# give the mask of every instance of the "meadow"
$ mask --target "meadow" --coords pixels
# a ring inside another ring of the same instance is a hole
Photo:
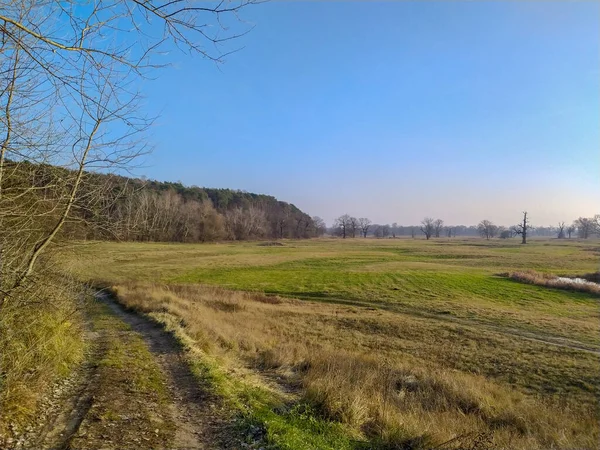
[[[598,241],[534,240],[524,246],[513,240],[445,239],[426,241],[422,239],[320,239],[300,241],[188,244],[130,243],[82,243],[75,248],[75,256],[65,253],[63,264],[79,277],[97,285],[110,286],[124,305],[149,315],[182,337],[217,390],[264,428],[271,442],[279,448],[442,448],[595,448],[599,436],[598,411],[600,347],[598,295],[516,282],[505,275],[514,271],[533,270],[546,274],[574,276],[597,271],[600,248]]]

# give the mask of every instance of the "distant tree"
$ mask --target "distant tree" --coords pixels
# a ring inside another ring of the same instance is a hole
[[[514,233],[509,229],[502,229],[500,232],[499,237],[502,239],[506,239],[514,237]]]
[[[295,214],[297,215],[293,215],[293,221],[295,222],[294,233],[294,238],[298,238],[302,237],[303,231],[308,223],[305,217],[301,214]]]
[[[428,241],[431,238],[435,231],[435,221],[433,218],[427,217],[421,221],[421,225],[420,230],[425,236]]]
[[[594,218],[588,218],[580,217],[573,223],[576,225],[578,232],[580,238],[587,239],[594,233],[595,229]]]
[[[368,230],[372,223],[370,219],[366,218],[359,218],[358,220],[358,224],[360,228],[362,234],[365,239],[367,236]]]
[[[577,230],[577,226],[573,223],[567,227],[566,232],[568,236],[569,239],[571,239],[572,234]]]
[[[291,210],[288,204],[279,211],[277,215],[275,220],[277,231],[277,237],[282,238],[285,236],[292,218],[291,214]]]
[[[356,233],[359,227],[359,219],[358,219],[354,217],[350,217],[349,224],[350,233],[352,238],[354,238],[356,237]]]
[[[251,206],[244,210],[240,206],[227,211],[225,216],[226,220],[226,224],[230,234],[233,239],[240,240],[262,237],[265,233],[267,226],[266,216],[263,210],[257,207]]]
[[[414,239],[416,234],[415,227],[413,227],[415,226],[411,227],[411,238]]]
[[[559,222],[558,225],[557,229],[558,231],[557,238],[560,239],[564,239],[565,237],[565,222]]]
[[[352,218],[347,214],[344,214],[336,219],[334,223],[334,226],[338,231],[341,237],[345,239],[350,231],[351,221]]]
[[[392,238],[396,239],[396,234],[398,231],[398,225],[397,223],[393,223],[391,226],[391,228]]]
[[[438,238],[440,237],[440,234],[443,227],[444,221],[440,219],[436,219],[434,222],[434,229],[435,237]]]
[[[592,219],[593,225],[592,224],[594,234],[600,234],[600,214],[596,214]]]
[[[492,222],[488,220],[483,220],[478,224],[477,228],[480,235],[488,240],[496,236],[498,231],[498,227]]]
[[[382,236],[381,230],[381,226],[379,225],[374,225],[372,228],[373,236],[377,238],[381,238]]]
[[[225,218],[217,212],[212,203],[209,199],[204,199],[199,205],[200,220],[196,224],[198,228],[198,239],[201,241],[210,241],[220,239],[226,236],[225,228],[226,228]],[[265,223],[260,223],[261,219],[257,219],[259,225],[254,228],[262,232],[261,227],[265,228]],[[188,202],[184,205],[192,205],[197,204],[194,202]]]
[[[381,233],[382,237],[388,237],[390,234],[391,230],[389,225],[383,225],[379,228],[381,228]]]
[[[512,226],[512,231],[516,234],[521,235],[522,239],[522,244],[526,244],[527,243],[527,239],[528,233],[530,230],[530,226],[529,221],[527,217],[528,213],[526,211],[524,212],[523,213],[523,219],[522,223],[518,224],[513,227]]]
[[[327,227],[324,220],[318,216],[315,216],[312,218],[314,230],[314,234],[316,237],[320,237],[324,235],[327,228]]]

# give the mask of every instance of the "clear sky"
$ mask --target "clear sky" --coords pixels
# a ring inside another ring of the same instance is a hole
[[[162,113],[153,131],[154,151],[135,174],[200,186],[231,188],[273,195],[329,222],[344,212],[381,223],[415,224],[425,216],[441,217],[448,224],[474,224],[485,218],[508,225],[518,222],[522,210],[528,210],[533,225],[551,225],[600,212],[600,3],[595,1],[417,2],[271,2],[249,7],[241,16],[256,27],[234,44],[245,47],[218,67],[204,59],[172,54],[177,62],[145,87],[150,111]]]

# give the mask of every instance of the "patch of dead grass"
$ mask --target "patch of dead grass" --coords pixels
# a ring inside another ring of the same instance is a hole
[[[509,273],[507,277],[519,282],[554,288],[588,293],[600,296],[600,286],[596,280],[598,280],[600,276],[598,272],[587,274],[579,277],[588,281],[588,283],[578,283],[570,282],[563,278],[561,278],[551,274],[537,272],[533,270],[528,270],[526,271],[520,271]]]

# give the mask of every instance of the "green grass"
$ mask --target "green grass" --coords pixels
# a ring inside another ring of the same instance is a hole
[[[38,419],[42,400],[49,390],[53,383],[67,376],[82,361],[87,346],[83,338],[83,318],[80,302],[76,301],[81,292],[80,287],[63,276],[48,272],[38,275],[39,284],[30,290],[19,291],[10,297],[0,313],[0,448],[4,448],[4,439],[10,437],[10,428],[16,431],[26,428]]]

